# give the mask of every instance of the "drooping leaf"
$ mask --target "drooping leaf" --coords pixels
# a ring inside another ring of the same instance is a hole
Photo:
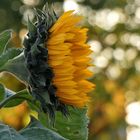
[[[79,109],[69,108],[70,112],[70,116],[69,118],[65,118],[60,112],[57,112],[56,117],[55,125],[55,129],[51,128],[55,131],[64,137],[70,140],[87,140],[88,136],[88,119],[86,113],[87,113],[87,109],[86,108],[82,109]]]
[[[20,134],[24,136],[26,138],[30,140],[66,140],[66,139],[55,132],[54,133],[51,129],[50,131],[49,129],[42,126],[39,121],[34,118],[32,118],[30,123],[29,126],[24,129],[20,131]]]
[[[0,35],[0,56],[3,52],[4,51],[6,50],[6,47],[8,43],[12,36],[12,30],[5,30],[7,31],[3,31]]]

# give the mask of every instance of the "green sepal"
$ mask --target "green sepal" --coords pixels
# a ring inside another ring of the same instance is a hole
[[[51,104],[49,93],[47,91],[39,95],[45,100],[46,104],[48,104],[52,105],[52,102]]]
[[[29,18],[28,16],[28,25],[29,35],[33,36],[34,35],[35,35],[37,28],[36,27]]]
[[[30,92],[33,97],[37,100],[39,100],[41,105],[41,109],[46,113],[47,113],[50,119],[54,124],[55,116],[55,111],[60,110],[64,115],[68,114],[67,106],[57,99],[56,95],[56,91],[57,89],[53,83],[52,78],[53,80],[54,75],[53,70],[49,64],[48,62],[49,58],[48,53],[48,49],[46,43],[49,37],[49,30],[53,25],[57,19],[55,12],[51,9],[53,7],[47,7],[42,10],[36,9],[35,12],[37,19],[35,23],[33,24],[29,19],[29,25],[30,25],[28,34],[27,35],[24,40],[24,44],[25,48],[24,51],[25,61],[25,65],[28,70],[29,75],[28,76],[28,84],[30,88]],[[36,26],[36,30],[35,28],[34,26]]]
[[[32,47],[31,52],[32,56],[36,55],[40,53],[40,51],[35,43]]]

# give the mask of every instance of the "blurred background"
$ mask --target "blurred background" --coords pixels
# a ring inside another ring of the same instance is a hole
[[[55,10],[59,15],[64,11],[74,9],[79,14],[84,16],[83,26],[88,27],[89,29],[89,38],[88,42],[94,52],[91,56],[93,58],[93,62],[95,66],[90,68],[94,72],[94,76],[91,80],[96,84],[96,89],[91,93],[92,99],[88,113],[90,118],[89,131],[89,140],[136,140],[140,139],[140,68],[140,0],[53,0]],[[13,29],[13,36],[10,46],[22,47],[21,43],[22,43],[24,36],[27,32],[26,25],[29,16],[31,20],[34,19],[34,14],[33,7],[40,7],[47,1],[43,0],[0,0],[0,32],[9,28]],[[13,108],[0,110],[0,120],[19,130],[26,125],[29,119],[29,113],[33,113],[27,107],[26,103],[25,103]],[[15,91],[23,89],[24,85],[19,82],[14,77],[7,73],[2,73],[0,76],[0,82],[5,84],[9,88]]]

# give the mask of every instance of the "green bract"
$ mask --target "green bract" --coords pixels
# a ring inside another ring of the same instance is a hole
[[[24,52],[25,58],[25,64],[28,70],[29,78],[28,82],[29,86],[29,90],[31,94],[35,97],[35,99],[40,101],[42,109],[44,112],[49,114],[49,118],[54,122],[55,116],[55,111],[57,110],[61,111],[64,115],[68,115],[67,106],[60,102],[56,96],[56,87],[53,85],[52,80],[54,76],[53,70],[52,69],[47,62],[49,58],[48,57],[48,49],[44,47],[46,46],[46,42],[49,36],[49,32],[48,31],[53,24],[54,24],[57,19],[56,15],[52,8],[48,8],[45,6],[42,11],[40,10],[35,10],[36,16],[37,21],[33,24],[29,19],[28,23],[28,27],[29,31],[26,38],[24,40],[24,44],[25,48]]]

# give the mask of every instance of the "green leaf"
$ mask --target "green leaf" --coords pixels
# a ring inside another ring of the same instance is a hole
[[[3,95],[3,97],[1,101],[0,102],[0,108],[5,107],[12,107],[16,106],[20,104],[24,101],[26,100],[32,102],[32,97],[28,92],[27,90],[23,90],[18,92],[17,93],[8,89],[3,87],[4,88],[3,92],[4,90]]]
[[[42,124],[42,125],[46,127],[50,127],[50,124],[48,123],[49,121],[49,119],[47,115],[43,112],[38,112],[38,118]]]
[[[23,49],[13,48],[7,49],[6,46],[12,35],[11,36],[12,31],[11,30],[7,30],[0,34],[0,72],[5,71],[9,72],[13,74],[22,81],[25,81],[23,82],[28,83],[28,72],[25,67],[24,65],[25,61],[24,58]]]
[[[0,68],[1,71],[5,71],[9,72],[13,74],[23,82],[28,83],[28,72],[26,68],[24,62],[25,64],[24,54],[22,53],[16,57],[15,58],[10,60],[6,63],[5,64],[5,65]]]
[[[9,100],[4,107],[13,107],[18,105],[25,101],[25,100],[32,101],[32,97],[28,92],[27,90],[23,90],[17,93],[15,93],[14,97],[11,96]]]
[[[67,140],[55,132],[53,132],[53,131],[46,128],[41,125],[39,121],[38,121],[34,118],[32,118],[30,123],[28,127],[25,128],[19,132],[18,132],[14,129],[9,127],[8,125],[0,124],[0,140]]]
[[[14,129],[9,127],[8,125],[0,124],[0,140],[28,140],[26,139],[15,130]]]
[[[55,132],[53,132],[53,131],[46,128],[41,125],[39,121],[34,118],[32,118],[30,123],[29,126],[24,129],[20,131],[20,134],[24,136],[26,139],[33,140],[66,140],[66,139]]]
[[[79,109],[69,108],[70,112],[70,117],[68,118],[64,117],[60,112],[57,112],[56,117],[55,125],[55,129],[51,128],[54,130],[58,133],[64,137],[69,139],[70,140],[87,140],[88,136],[88,119],[86,113],[87,113],[87,109],[86,108],[82,109]]]
[[[0,56],[3,52],[4,51],[6,50],[6,47],[8,43],[12,36],[12,30],[5,30],[7,31],[3,31],[0,35]]]
[[[6,88],[1,84],[0,85],[0,103],[1,103],[6,99],[16,94],[15,93],[15,92],[12,91]]]
[[[0,85],[0,103],[3,99],[4,101],[5,95],[5,90],[3,85],[1,83]]]
[[[4,53],[0,56],[0,67],[1,67],[7,62],[11,59],[12,59],[20,54],[22,51],[21,49],[14,48],[10,48],[12,49],[9,49]]]

